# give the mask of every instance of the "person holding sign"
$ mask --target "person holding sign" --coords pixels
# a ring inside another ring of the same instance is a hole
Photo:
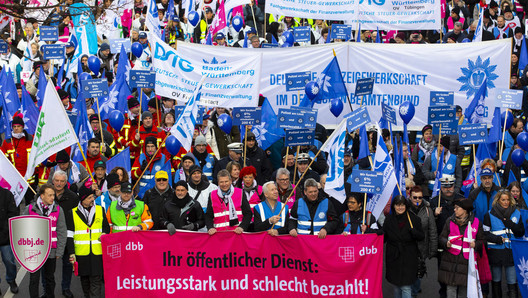
[[[240,234],[248,229],[253,215],[248,201],[245,194],[240,188],[236,188],[232,186],[232,181],[230,173],[226,169],[219,171],[217,177],[219,190],[212,191],[208,201],[207,210],[205,217],[205,221],[209,235],[213,235],[218,231],[233,231],[237,234]]]
[[[459,192],[461,188],[462,184],[462,172],[461,167],[457,166],[457,156],[449,151],[450,145],[450,136],[443,136],[438,147],[433,150],[433,154],[426,158],[422,168],[425,178],[430,181],[429,188],[432,192],[437,170],[442,168],[441,172],[443,176],[447,175],[454,176],[455,180],[455,192]],[[440,152],[445,153],[441,156]],[[438,163],[442,162],[442,164]]]
[[[333,234],[336,230],[338,226],[338,218],[333,206],[328,199],[319,197],[318,182],[312,178],[308,178],[304,183],[304,196],[296,201],[293,206],[290,213],[290,221],[288,226],[289,234],[295,238],[298,234],[307,235],[316,235],[321,239],[325,239],[327,234]]]
[[[264,231],[268,230],[268,234],[274,236],[286,234],[288,233],[288,225],[289,217],[288,206],[283,207],[283,203],[278,200],[278,189],[274,182],[265,182],[262,188],[264,194],[265,200],[254,207],[254,226],[255,232]]]
[[[492,206],[493,199],[499,189],[499,187],[493,183],[493,171],[487,168],[482,169],[480,174],[481,184],[479,187],[471,191],[468,197],[473,203],[475,217],[482,221],[486,213],[491,210]]]
[[[162,169],[168,160],[166,156],[158,150],[157,141],[156,137],[150,136],[145,138],[144,152],[136,159],[132,168],[132,177],[135,179],[140,179],[139,184],[139,192],[138,196],[142,198],[146,191],[154,187],[155,183],[155,174],[161,169]]]
[[[372,233],[376,233],[381,234],[384,232],[378,228],[377,221],[370,211],[367,211],[365,219],[363,217],[363,194],[357,193],[348,193],[347,196],[347,201],[346,201],[348,210],[347,210],[339,217],[341,221],[336,232],[343,235],[357,234]]]

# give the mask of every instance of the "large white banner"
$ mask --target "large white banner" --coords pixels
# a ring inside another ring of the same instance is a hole
[[[258,104],[262,58],[261,54],[243,49],[234,49],[184,43],[179,43],[176,51],[160,39],[151,35],[153,69],[156,71],[156,94],[176,99],[181,102],[187,102],[194,90],[203,75],[207,76],[202,86],[201,92],[200,105],[226,107],[256,107]]]
[[[338,21],[341,20],[357,19],[358,13],[359,0],[266,0],[265,12],[276,15],[296,17],[313,19],[334,20]]]

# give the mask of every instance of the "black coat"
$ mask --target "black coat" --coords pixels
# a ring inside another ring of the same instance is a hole
[[[76,256],[76,260],[78,263],[78,268],[79,276],[103,276],[103,260],[102,255],[94,255],[91,251],[90,254],[86,256]],[[73,210],[69,210],[71,211],[66,212],[65,215],[66,224],[68,231],[75,231],[75,226],[73,218]],[[106,234],[110,233],[110,226],[107,220],[105,209],[101,207],[103,212],[102,213],[102,232]],[[73,237],[67,237],[66,249],[69,254],[73,254],[75,250],[73,241]],[[78,209],[76,212],[77,214],[83,222],[88,223],[85,217]],[[94,222],[99,219],[94,218]]]
[[[8,190],[0,187],[0,246],[9,245],[10,243],[9,230],[8,219],[12,217],[18,216],[20,214],[19,209],[16,205],[15,200],[13,194]]]
[[[256,178],[258,185],[263,185],[265,182],[270,181],[271,175],[273,171],[272,164],[271,166],[271,161],[263,149],[259,147],[256,143],[253,148],[247,148],[247,157],[250,161],[252,166],[256,167],[257,174]]]
[[[199,202],[193,200],[187,195],[188,199],[188,203],[182,209],[176,204],[176,200],[180,200],[176,197],[171,200],[166,202],[163,209],[161,213],[161,220],[160,222],[161,228],[167,228],[167,225],[171,223],[175,226],[176,229],[182,229],[182,227],[189,224],[193,224],[193,231],[196,231],[201,228],[205,226],[205,218],[204,213],[202,207]]]
[[[229,156],[225,156],[227,157],[222,158],[216,162],[215,163],[213,170],[213,184],[217,184],[217,173],[226,168],[229,162],[233,161]],[[251,159],[246,158],[246,166],[250,166],[253,165],[250,160]],[[241,157],[238,162],[240,164],[241,168],[244,166],[244,161],[242,157]]]
[[[79,198],[76,193],[66,188],[65,188],[63,193],[61,197],[59,199],[56,195],[55,200],[59,205],[60,207],[64,209],[65,214],[67,213],[74,208],[78,206],[79,200]]]
[[[461,194],[455,193],[452,198],[448,198],[443,194],[440,203],[440,207],[442,208],[442,212],[437,216],[435,216],[436,220],[437,234],[439,235],[442,231],[446,222],[454,213],[454,202],[461,199],[465,199]],[[435,196],[437,197],[432,198],[430,202],[430,206],[434,214],[438,206],[438,202],[439,196]]]
[[[425,236],[421,226],[421,220],[415,215],[409,212],[400,215],[390,214],[385,218],[383,229],[385,236],[386,247],[385,252],[386,277],[387,281],[394,285],[398,286],[409,285],[413,284],[417,277],[419,251],[417,242],[423,240]],[[410,227],[409,217],[412,223],[413,228]]]
[[[166,203],[170,201],[174,198],[175,200],[175,195],[173,189],[169,187],[166,191],[160,194],[155,187],[146,191],[143,199],[144,203],[148,205],[150,213],[151,213],[154,224],[151,230],[158,230],[166,228],[162,224],[161,215],[163,210]]]

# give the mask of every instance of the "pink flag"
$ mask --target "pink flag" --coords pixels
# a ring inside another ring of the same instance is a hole
[[[243,22],[244,26],[245,25],[243,9],[243,8],[242,4],[241,6],[234,7],[232,11],[232,17],[239,16],[242,18]]]
[[[226,28],[226,15],[225,11],[224,6],[225,1],[221,1],[217,11],[210,27],[209,26],[209,31],[213,37],[217,32],[218,32],[223,29]]]

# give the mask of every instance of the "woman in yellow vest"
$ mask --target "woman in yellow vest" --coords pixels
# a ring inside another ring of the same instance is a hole
[[[70,255],[70,260],[77,272],[76,275],[80,276],[82,288],[85,297],[102,297],[103,270],[102,247],[100,239],[101,236],[110,232],[110,226],[106,218],[104,208],[94,203],[95,199],[94,191],[85,185],[80,186],[79,195],[80,201],[77,207],[73,208],[66,216],[66,223],[68,231],[67,247],[69,252],[76,252]]]

